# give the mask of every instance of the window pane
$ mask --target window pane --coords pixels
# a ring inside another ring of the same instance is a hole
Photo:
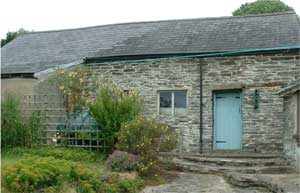
[[[167,107],[171,107],[172,105],[172,93],[167,91],[162,91],[164,92],[160,92],[160,105],[161,109],[162,107],[166,108]]]
[[[160,94],[160,114],[172,114],[172,93],[168,91],[162,91],[158,94]]]
[[[174,91],[174,113],[177,114],[182,114],[186,113],[186,108],[187,104],[185,103],[187,103],[186,98],[186,91]]]
[[[174,107],[177,108],[186,108],[186,91],[174,91]]]

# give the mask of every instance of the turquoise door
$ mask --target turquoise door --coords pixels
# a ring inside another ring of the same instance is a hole
[[[215,93],[214,98],[214,149],[217,150],[221,149],[222,150],[233,150],[241,148],[242,130],[241,102],[241,96],[240,92],[231,92],[229,93]]]

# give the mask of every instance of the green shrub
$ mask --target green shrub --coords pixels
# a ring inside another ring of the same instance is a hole
[[[112,192],[121,193],[137,193],[143,186],[143,181],[139,178],[124,180],[117,175],[111,175],[107,181],[104,181],[101,177],[101,175],[93,170],[89,169],[83,165],[70,161],[57,159],[53,157],[39,157],[33,156],[21,160],[13,164],[5,166],[2,171],[2,186],[10,192],[20,193],[39,192],[59,192],[63,185],[68,184],[74,186],[78,193],[108,193]]]
[[[23,135],[24,137],[24,129],[22,125],[21,116],[21,115],[19,111],[19,101],[15,96],[11,95],[7,95],[2,99],[1,104],[1,148],[4,148],[16,146],[23,146],[24,144]]]
[[[109,156],[106,162],[107,167],[113,171],[118,172],[133,171],[137,170],[139,163],[139,157],[130,153],[116,150],[113,154],[109,155]]]
[[[43,189],[42,192],[45,193],[55,193],[59,192],[59,188],[55,186],[50,186],[48,187]]]
[[[87,181],[82,181],[84,182],[81,182],[77,190],[79,193],[98,193],[94,190],[94,186]]]
[[[111,174],[108,179],[106,189],[102,191],[104,192],[102,193],[138,193],[144,186],[144,182],[141,178],[137,177],[133,179],[120,179],[120,177],[116,174]]]
[[[65,121],[66,130],[69,131],[71,126],[72,117],[74,113],[81,112],[85,109],[86,106],[87,96],[84,85],[85,85],[85,78],[88,72],[88,68],[80,66],[73,69],[66,70],[62,69],[57,70],[56,75],[51,78],[50,82],[56,86],[61,97],[66,115],[66,123]],[[68,146],[69,141],[65,135],[60,135],[60,141],[62,145]]]
[[[82,178],[72,179],[76,182],[78,182],[77,192],[82,193],[137,193],[144,187],[144,183],[142,179],[138,177],[134,179],[125,179],[127,180],[122,179],[117,175],[116,174],[112,174],[109,176],[107,181],[100,180],[99,178],[95,177],[95,175],[88,175],[88,173],[90,173],[85,170],[81,170],[80,175],[85,174],[83,175],[87,177]]]
[[[154,119],[147,120],[145,117],[141,116],[136,119],[130,122],[123,125],[119,133],[117,148],[123,151],[126,151],[133,154],[141,156],[141,162],[142,164],[139,171],[143,175],[155,175],[159,170],[160,163],[158,157],[160,152],[165,152],[170,151],[176,147],[177,138],[175,131],[166,124],[159,123]]]
[[[42,132],[43,127],[44,129],[44,118],[45,118],[42,112],[40,111],[33,111],[31,115],[27,121],[26,119],[23,123],[23,126],[25,130],[24,136],[25,144],[26,147],[30,147],[35,145],[39,145],[40,143],[40,139]]]
[[[22,146],[29,147],[39,144],[39,137],[41,136],[41,132],[43,128],[43,116],[40,111],[36,111],[32,113],[28,119],[26,119],[21,116],[19,99],[15,96],[11,94],[7,94],[1,102],[1,147],[2,149],[14,147],[18,147]]]
[[[143,180],[139,179],[141,178],[137,178],[133,180],[128,180],[130,179],[119,181],[118,185],[119,193],[137,193],[143,188],[144,184]]]
[[[2,153],[2,155],[9,157],[14,156],[30,156],[49,157],[51,156],[57,159],[61,159],[75,161],[81,161],[88,162],[99,161],[104,160],[106,155],[94,152],[91,152],[87,150],[79,148],[71,148],[59,147],[47,146],[49,147],[28,148],[15,148],[5,149]]]
[[[65,179],[68,179],[69,177],[70,170],[74,163],[62,160],[58,160],[53,157],[47,157],[43,158],[37,157],[31,157],[29,158],[23,159],[12,165],[4,166],[2,173],[2,185],[12,192],[22,192],[26,193],[28,192],[32,192],[38,189],[55,185],[61,185]]]
[[[101,136],[105,141],[106,145],[110,147],[114,146],[117,140],[117,134],[120,129],[122,124],[132,120],[143,112],[143,100],[137,92],[132,91],[126,92],[121,88],[114,83],[109,79],[104,79],[100,80],[98,93],[95,102],[89,105],[89,110],[92,116],[95,119],[101,130]]]
[[[105,188],[103,186],[104,182],[98,177],[101,175],[88,168],[83,165],[70,161],[57,159],[53,157],[41,157],[33,156],[26,158],[22,159],[14,164],[10,165],[4,166],[2,173],[2,185],[9,191],[18,193],[19,192],[27,193],[42,190],[48,192],[53,192],[54,190],[58,190],[60,186],[67,182],[76,185],[79,192],[101,192],[99,191]]]
[[[71,181],[76,181],[80,182],[81,181],[90,180],[94,178],[95,178],[95,173],[89,169],[85,168],[83,165],[77,164],[76,166],[72,166],[70,170],[70,177]]]

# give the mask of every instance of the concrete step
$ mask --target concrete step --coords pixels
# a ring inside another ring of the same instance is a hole
[[[295,169],[291,166],[285,165],[262,166],[243,166],[225,165],[221,166],[201,164],[176,158],[172,160],[178,170],[186,171],[209,174],[221,174],[229,172],[245,173],[256,174],[273,174],[290,173],[294,173]]]
[[[209,157],[189,156],[184,156],[179,159],[196,163],[203,165],[218,166],[278,166],[287,165],[287,163],[285,160],[278,158],[267,158],[269,159],[263,158],[229,158]]]

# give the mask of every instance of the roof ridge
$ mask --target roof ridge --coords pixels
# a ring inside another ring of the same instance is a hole
[[[100,25],[83,27],[75,28],[64,29],[52,30],[39,31],[27,32],[20,35],[21,36],[32,34],[41,33],[48,33],[66,31],[72,31],[88,29],[95,28],[111,26],[116,26],[132,24],[152,23],[169,22],[187,21],[202,20],[208,20],[227,19],[234,19],[252,17],[264,17],[278,15],[282,15],[295,14],[297,13],[293,11],[289,11],[287,12],[270,13],[264,14],[257,14],[242,16],[231,16],[211,17],[194,18],[178,19],[171,19],[152,21],[139,21],[131,22],[117,23]]]

